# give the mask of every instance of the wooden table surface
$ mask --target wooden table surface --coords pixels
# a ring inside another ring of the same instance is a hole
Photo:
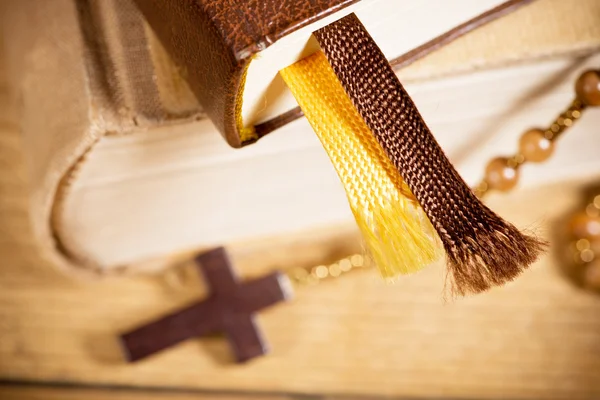
[[[518,281],[475,297],[444,303],[441,294],[444,276],[439,265],[388,286],[371,271],[359,272],[334,282],[299,289],[293,302],[261,312],[260,322],[272,347],[272,354],[242,366],[232,364],[228,347],[221,337],[191,340],[136,365],[125,364],[115,340],[116,334],[203,296],[204,288],[192,279],[177,290],[166,285],[163,277],[134,277],[91,282],[76,281],[60,273],[39,256],[28,227],[26,177],[18,134],[9,120],[0,119],[0,399],[211,399],[234,400],[250,398],[280,399],[308,395],[346,398],[356,396],[410,398],[552,398],[587,399],[600,398],[600,297],[573,287],[560,273],[554,253],[548,254]],[[578,183],[569,183],[489,199],[491,206],[518,225],[531,227],[551,238],[560,218],[580,201]],[[243,275],[255,275],[272,270],[276,266],[288,267],[322,255],[337,245],[334,241],[291,243],[282,240],[277,252],[269,252],[265,242],[232,246],[233,256]]]

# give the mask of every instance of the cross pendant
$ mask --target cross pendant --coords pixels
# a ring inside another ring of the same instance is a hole
[[[279,302],[289,300],[292,295],[291,285],[286,276],[280,272],[275,272],[264,277],[244,283],[239,282],[225,249],[221,247],[202,254],[196,258],[196,262],[207,283],[210,293],[206,299],[122,335],[120,339],[127,360],[131,362],[137,361],[193,337],[223,332],[229,341],[237,361],[244,362],[267,353],[268,347],[255,320],[255,312]]]

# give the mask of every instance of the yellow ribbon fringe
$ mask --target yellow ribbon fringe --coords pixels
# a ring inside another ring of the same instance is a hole
[[[417,271],[442,255],[437,234],[423,211],[396,169],[386,155],[353,105],[322,52],[318,52],[286,68],[280,72],[328,154],[345,188],[350,206],[371,255],[385,279]]]

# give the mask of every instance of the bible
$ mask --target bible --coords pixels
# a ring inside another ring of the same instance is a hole
[[[201,9],[162,10],[164,4],[187,4],[175,2],[112,0],[107,2],[62,0],[33,9],[28,2],[6,2],[2,29],[19,39],[9,46],[14,97],[22,107],[22,130],[32,183],[32,217],[36,235],[49,256],[68,270],[103,274],[155,266],[147,261],[186,250],[318,228],[352,226],[352,217],[334,170],[277,71],[312,53],[317,47],[311,32],[353,12],[360,17],[402,79],[446,152],[467,181],[475,184],[487,159],[499,151],[511,152],[518,134],[530,126],[550,121],[572,91],[572,80],[583,67],[597,65],[600,30],[594,16],[599,13],[597,1],[581,1],[576,8],[557,0],[520,1],[402,2],[368,1],[311,2],[311,7],[292,6],[278,14],[275,7],[237,10],[235,5],[222,14],[219,3],[199,2]],[[542,169],[529,168],[520,184],[524,186],[577,176],[597,164],[592,126],[599,124],[597,115],[581,120],[577,138],[564,137],[563,150]],[[546,24],[527,23],[541,18]],[[184,16],[176,21],[167,19],[177,15]]]

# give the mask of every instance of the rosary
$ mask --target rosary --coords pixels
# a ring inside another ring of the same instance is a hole
[[[333,263],[274,272],[264,277],[246,282],[239,281],[225,248],[217,248],[197,256],[195,262],[211,293],[206,299],[121,335],[120,339],[127,361],[138,361],[190,338],[224,332],[237,362],[244,362],[267,353],[268,346],[254,318],[259,310],[292,298],[292,286],[313,285],[358,270],[377,268],[385,279],[414,272],[439,258],[442,246],[446,253],[451,294],[460,296],[479,293],[513,279],[535,260],[545,244],[535,238],[523,234],[497,216],[479,201],[490,191],[508,192],[518,184],[520,166],[526,163],[539,163],[548,159],[554,151],[556,141],[581,118],[586,109],[600,106],[600,69],[582,72],[575,84],[575,99],[547,128],[528,129],[520,138],[517,152],[511,156],[496,157],[487,164],[483,179],[472,189],[466,187],[435,141],[383,55],[355,16],[350,15],[314,33],[322,50],[286,68],[280,72],[325,148],[346,190],[349,202],[367,249],[366,254],[354,254]],[[582,212],[575,215],[569,225],[570,247],[576,274],[585,287],[600,290],[600,219],[600,195],[596,195]]]

